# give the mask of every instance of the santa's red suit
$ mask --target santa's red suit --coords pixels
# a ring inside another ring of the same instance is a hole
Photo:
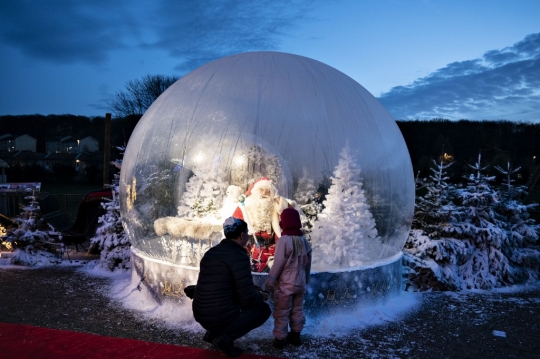
[[[283,209],[290,206],[286,199],[277,195],[277,190],[270,179],[263,177],[250,186],[246,194],[247,197],[235,211],[232,216],[236,218],[244,220],[248,225],[249,233],[255,237],[255,243],[249,248],[252,260],[252,270],[256,272],[261,272],[269,270],[267,267],[269,259],[273,258],[277,242],[281,234],[281,229],[279,226],[279,216]]]

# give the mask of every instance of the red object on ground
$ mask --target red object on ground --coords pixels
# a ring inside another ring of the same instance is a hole
[[[24,325],[4,323],[0,323],[0,358],[7,359],[70,359],[74,358],[81,359],[103,359],[101,358],[136,359],[142,358],[149,359],[156,358],[203,359],[226,358],[225,354],[219,351],[168,344],[163,344],[131,339],[118,338],[99,335]],[[249,359],[280,359],[275,357],[247,354],[243,354],[240,358]]]

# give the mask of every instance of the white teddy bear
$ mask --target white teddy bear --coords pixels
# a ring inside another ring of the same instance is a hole
[[[230,185],[227,189],[225,198],[223,200],[223,207],[219,210],[219,214],[221,219],[225,219],[232,216],[241,201],[241,197],[243,193],[242,189],[238,186],[234,185]]]

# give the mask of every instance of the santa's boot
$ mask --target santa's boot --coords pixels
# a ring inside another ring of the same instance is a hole
[[[296,346],[300,346],[302,344],[300,336],[300,332],[296,332],[292,331],[290,332],[289,332],[286,338],[286,341],[291,344]]]

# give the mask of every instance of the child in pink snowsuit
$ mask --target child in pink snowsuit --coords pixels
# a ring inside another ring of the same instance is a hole
[[[306,320],[303,311],[303,300],[309,278],[311,266],[311,247],[301,230],[301,223],[298,211],[293,208],[285,208],[281,214],[279,225],[282,229],[282,235],[278,242],[272,267],[265,282],[266,289],[274,292],[275,309],[273,314],[274,320],[274,326],[273,333],[275,337],[274,347],[282,349],[287,341],[296,346],[301,345],[300,333],[304,326]],[[287,332],[290,325],[291,333]]]

